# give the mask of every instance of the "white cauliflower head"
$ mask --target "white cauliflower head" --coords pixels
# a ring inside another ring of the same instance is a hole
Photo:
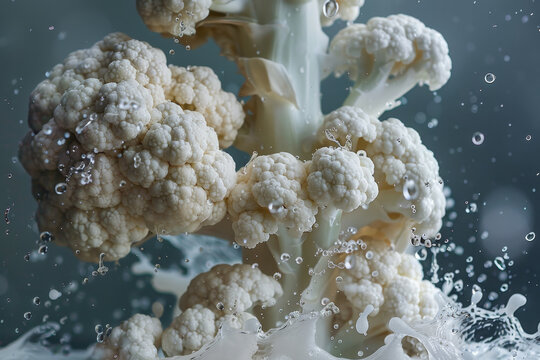
[[[185,109],[193,110],[203,114],[208,125],[216,131],[222,148],[230,147],[235,139],[239,129],[242,125],[244,121],[244,113],[241,105],[233,94],[223,91],[221,87],[221,83],[211,68],[191,66],[186,68],[170,66],[173,80],[168,96],[173,101],[179,104]]]
[[[374,165],[374,177],[380,193],[367,209],[360,208],[349,214],[344,214],[343,223],[348,226],[357,227],[360,233],[370,234],[375,231],[388,240],[392,241],[398,250],[404,250],[412,236],[412,228],[419,236],[434,237],[442,225],[442,219],[445,213],[445,198],[443,192],[443,183],[440,177],[438,164],[432,153],[423,145],[417,131],[404,126],[402,122],[393,118],[381,122],[357,108],[343,107],[327,116],[319,132],[319,141],[323,144],[327,144],[329,135],[333,141],[350,146],[352,151],[364,152]]]
[[[146,315],[137,314],[125,321],[119,326],[114,328],[109,337],[106,338],[105,342],[97,346],[94,354],[95,358],[102,359],[133,360],[154,360],[158,358],[158,350],[160,345],[162,330],[160,320]]]
[[[373,178],[373,164],[371,160],[365,156],[361,156],[353,152],[339,148],[324,147],[319,149],[313,154],[313,158],[310,164],[309,174],[307,180],[308,193],[312,199],[321,206],[327,206],[349,212],[361,206],[367,205],[377,196],[378,188]]]
[[[196,23],[206,18],[213,1],[211,0],[137,0],[137,9],[144,22],[151,30],[156,32],[179,37],[186,35],[191,35],[195,34],[195,27]]]
[[[427,84],[432,91],[439,89],[447,82],[450,76],[451,60],[448,54],[448,46],[441,34],[434,30],[426,27],[421,21],[409,16],[400,14],[390,16],[386,18],[374,17],[365,24],[353,24],[340,31],[332,40],[329,51],[335,61],[334,66],[334,72],[339,76],[346,72],[356,82],[345,104],[359,106],[369,113],[376,115],[394,106],[396,100],[417,84]]]
[[[370,239],[365,241],[363,246],[355,252],[347,256],[346,264],[350,264],[349,269],[341,269],[338,274],[343,280],[336,283],[338,290],[342,291],[348,304],[343,305],[346,307],[350,305],[356,317],[370,304],[375,308],[369,316],[374,319],[373,326],[374,330],[379,325],[386,326],[391,317],[400,317],[408,322],[426,318],[433,318],[439,309],[436,300],[437,289],[428,281],[422,279],[423,275],[421,265],[412,255],[396,252],[387,242]]]
[[[259,243],[267,241],[270,235],[278,232],[279,225],[283,227],[293,236],[299,236],[303,233],[310,230],[315,222],[315,216],[318,210],[317,206],[308,196],[306,183],[309,163],[305,163],[288,153],[281,153],[256,157],[238,172],[238,180],[228,199],[228,211],[232,218],[236,241],[239,245],[252,248]]]
[[[163,333],[162,342],[162,347],[165,353],[169,356],[189,354],[200,349],[204,345],[210,342],[216,335],[219,328],[225,324],[232,328],[242,328],[245,321],[255,317],[249,312],[255,305],[272,306],[283,293],[281,286],[276,280],[264,274],[257,268],[244,264],[229,265],[223,264],[213,267],[210,271],[198,275],[190,283],[186,292],[180,300],[179,306],[183,311]]]
[[[235,182],[235,165],[231,157],[219,149],[219,139],[211,125],[216,125],[229,142],[235,135],[235,129],[243,120],[241,106],[232,95],[221,91],[219,81],[209,68],[193,71],[193,76],[175,76],[188,70],[167,66],[164,52],[117,32],[109,35],[89,49],[74,52],[52,70],[47,79],[38,85],[31,95],[29,123],[32,130],[23,140],[20,147],[21,162],[33,179],[33,192],[40,203],[37,218],[40,231],[50,231],[59,244],[68,245],[84,260],[97,261],[102,252],[107,260],[119,259],[129,253],[131,245],[145,239],[149,232],[164,234],[190,231],[219,222],[226,213],[225,198]],[[182,104],[175,103],[182,92]]]

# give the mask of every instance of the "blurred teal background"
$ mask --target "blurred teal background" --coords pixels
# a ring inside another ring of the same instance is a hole
[[[435,94],[418,87],[405,96],[407,104],[383,115],[397,117],[420,133],[425,144],[436,154],[445,184],[452,190],[442,235],[463,248],[463,255],[441,254],[438,259],[444,271],[458,271],[455,277],[464,279],[463,299],[468,299],[472,284],[479,283],[484,290],[485,306],[503,305],[511,293],[519,292],[528,296],[529,304],[517,313],[529,332],[534,331],[540,318],[537,305],[540,301],[539,278],[540,206],[540,4],[534,0],[453,0],[367,0],[358,21],[363,22],[371,17],[402,13],[412,15],[443,34],[449,45],[453,62],[453,75],[448,84]],[[120,31],[160,48],[167,54],[169,62],[179,65],[204,65],[212,67],[220,77],[226,90],[236,92],[243,82],[234,65],[218,55],[220,51],[212,42],[199,49],[187,51],[173,42],[147,30],[136,12],[134,0],[0,0],[0,119],[6,128],[0,131],[0,186],[3,190],[0,205],[6,212],[0,235],[0,347],[47,319],[64,323],[58,339],[81,347],[95,340],[94,325],[110,323],[114,325],[135,311],[148,312],[153,301],[159,300],[167,304],[166,310],[170,313],[173,298],[153,292],[143,278],[134,280],[126,269],[133,256],[111,265],[111,271],[105,277],[91,278],[95,265],[80,264],[68,250],[53,245],[46,256],[31,255],[31,261],[25,261],[24,256],[37,250],[38,233],[32,216],[36,206],[30,192],[30,179],[17,161],[17,143],[27,131],[26,123],[28,95],[49,69],[64,59],[73,50],[89,47],[109,32]],[[323,83],[324,112],[328,112],[339,106],[345,95],[347,80],[330,78]],[[152,240],[143,246],[157,256],[171,251],[165,244]],[[489,264],[496,256],[503,256],[503,246],[508,246],[507,268],[503,271]],[[475,132],[482,132],[486,138],[480,146],[470,141]],[[46,301],[51,288],[63,294],[59,299]],[[525,241],[525,234],[537,231],[537,239],[531,242]],[[344,24],[340,22],[328,30],[329,35],[335,34]],[[497,78],[490,85],[484,80],[488,72]],[[39,307],[31,304],[35,295],[43,299]],[[33,314],[30,320],[24,319],[23,314],[29,310]],[[81,286],[83,277],[91,277],[89,284]],[[504,282],[510,286],[505,293],[499,289]],[[476,203],[478,211],[471,211],[471,203]]]

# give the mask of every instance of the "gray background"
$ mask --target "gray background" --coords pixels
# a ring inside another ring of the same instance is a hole
[[[470,287],[483,273],[488,277],[481,285],[486,295],[492,291],[499,292],[500,285],[507,282],[511,288],[491,303],[501,305],[511,293],[520,292],[528,296],[529,304],[517,314],[531,333],[540,319],[537,305],[540,301],[539,272],[540,147],[540,4],[532,0],[367,0],[359,21],[366,21],[369,17],[402,12],[416,17],[443,34],[449,45],[453,62],[453,75],[448,84],[434,95],[425,88],[417,88],[406,96],[408,104],[384,115],[397,117],[421,133],[424,143],[436,154],[445,184],[451,188],[454,207],[448,210],[442,234],[464,248],[464,255],[444,253],[438,257],[445,271],[459,270],[456,277],[465,280],[463,299],[470,297]],[[169,313],[173,298],[153,293],[142,280],[130,282],[130,275],[125,269],[134,257],[125,258],[104,277],[92,278],[89,284],[82,287],[81,282],[95,267],[77,262],[67,249],[51,246],[46,256],[33,256],[30,262],[24,261],[24,255],[37,249],[38,234],[33,219],[35,203],[30,193],[30,180],[16,160],[17,143],[27,130],[26,119],[28,94],[50,68],[73,50],[89,47],[109,32],[121,31],[163,49],[171,62],[180,65],[194,64],[211,66],[220,76],[226,89],[236,91],[243,81],[232,64],[219,56],[219,50],[211,43],[198,50],[187,51],[147,30],[138,17],[133,0],[0,0],[0,118],[4,127],[0,133],[0,186],[3,191],[0,207],[9,210],[9,224],[2,222],[0,237],[0,347],[43,321],[44,314],[57,321],[67,315],[58,339],[82,346],[95,339],[94,326],[99,323],[117,323],[134,311],[149,312],[149,305],[157,299],[166,302]],[[324,110],[328,112],[338,106],[345,93],[346,79],[327,79],[324,84]],[[503,255],[502,246],[508,246],[508,256],[516,262],[503,272],[485,262]],[[152,241],[144,246],[157,255],[173,252],[165,244]],[[46,303],[48,291],[53,288],[62,291],[62,298]],[[485,135],[484,144],[474,146],[470,138],[477,130]],[[529,243],[524,238],[527,233],[536,230],[539,238]],[[495,73],[496,81],[488,85],[484,80],[485,73]],[[467,202],[476,202],[479,211],[467,213]],[[40,306],[32,305],[34,295],[43,299]],[[32,319],[28,321],[22,317],[25,311],[32,311]],[[473,273],[464,273],[467,265],[473,265]],[[344,24],[338,24],[328,31],[334,33]],[[175,55],[168,55],[169,49],[175,49]],[[474,256],[470,264],[466,258],[470,255]]]

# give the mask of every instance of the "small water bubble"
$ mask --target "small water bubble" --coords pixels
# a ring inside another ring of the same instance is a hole
[[[67,190],[67,184],[64,182],[60,182],[55,185],[55,190],[56,194],[60,195],[64,194]]]
[[[499,270],[504,271],[506,268],[506,266],[503,258],[499,256],[495,258],[493,263],[494,263]]]
[[[296,264],[301,264],[303,262],[303,258],[301,257],[297,257],[295,260]]]
[[[282,204],[275,202],[271,202],[268,206],[270,213],[274,214],[278,214],[285,210],[284,206]]]
[[[85,129],[92,123],[92,121],[91,119],[87,119],[87,120],[80,122],[77,126],[75,130],[75,131],[77,134],[81,134],[84,130]]]
[[[403,186],[403,194],[406,200],[413,200],[417,198],[418,196],[418,190],[415,181],[408,179]]]
[[[503,283],[500,288],[501,293],[502,292],[506,292],[508,289],[508,285],[507,283]]]
[[[24,255],[24,259],[25,261],[29,261],[30,259],[30,253],[29,255],[28,253]]]
[[[47,231],[43,231],[45,232],[40,233],[40,241],[45,242],[50,242],[54,240],[54,236],[49,232]]]
[[[330,299],[325,297],[321,299],[321,305],[325,306],[329,304],[330,300]]]
[[[175,54],[175,50],[174,49],[170,49],[169,52],[170,55],[174,55]]]
[[[525,139],[527,140],[525,141],[530,141],[532,138],[533,137],[529,134],[530,135],[526,135]]]
[[[493,73],[486,73],[484,79],[486,83],[491,84],[495,81],[496,77]]]
[[[25,318],[23,319],[30,320],[32,316],[32,313],[30,312],[25,312],[23,316]]]
[[[280,259],[282,262],[286,262],[290,259],[290,255],[287,253],[282,253],[280,257]]]
[[[529,232],[525,237],[526,241],[532,242],[535,238],[535,232]]]
[[[103,333],[98,333],[96,337],[96,342],[99,343],[103,343],[105,339],[105,334]]]
[[[373,258],[373,252],[371,251],[367,251],[365,255],[365,257],[369,260]]]
[[[339,283],[343,281],[343,277],[339,276],[337,276],[335,280],[336,280],[337,283]]]
[[[103,327],[101,324],[97,324],[95,327],[95,330],[96,334],[100,334],[104,332]]]
[[[483,133],[479,132],[475,132],[472,137],[472,141],[474,145],[481,145],[484,141],[485,138]]]
[[[48,252],[48,247],[45,245],[43,245],[39,247],[38,252],[39,254],[44,255]]]
[[[223,303],[222,302],[218,302],[216,305],[216,308],[221,311],[223,311],[225,307]]]
[[[32,301],[34,305],[37,305],[35,306],[39,305],[41,300],[40,299],[40,298],[36,296],[37,297],[34,297]]]
[[[282,274],[280,272],[276,272],[273,274],[273,278],[276,280],[280,280],[282,278]]]
[[[323,5],[323,15],[328,18],[332,18],[337,15],[337,14],[339,10],[339,3],[335,0],[326,0]]]

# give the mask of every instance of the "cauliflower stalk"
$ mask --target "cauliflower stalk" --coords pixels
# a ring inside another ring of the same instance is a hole
[[[351,22],[357,18],[364,0],[137,0],[137,8],[147,27],[193,48],[212,38],[222,49],[223,55],[235,61],[246,80],[238,95],[250,98],[244,103],[223,89],[212,68],[167,66],[163,51],[123,34],[110,34],[90,48],[73,52],[32,91],[29,115],[30,131],[20,144],[20,160],[32,178],[33,192],[38,201],[37,220],[40,231],[48,231],[56,243],[69,246],[83,261],[116,260],[128,255],[131,247],[155,235],[189,232],[211,234],[242,246],[243,264],[218,266],[194,278],[178,304],[181,312],[163,332],[159,320],[137,314],[118,327],[100,348],[105,356],[123,359],[155,359],[160,350],[168,356],[189,355],[213,341],[222,326],[240,330],[248,322],[258,322],[264,331],[282,324],[293,314],[315,312],[332,302],[339,313],[318,320],[315,334],[320,350],[351,358],[364,346],[364,353],[375,351],[389,331],[388,323],[394,316],[410,322],[433,317],[438,308],[434,299],[438,291],[422,278],[420,264],[406,252],[410,244],[428,246],[437,239],[445,209],[443,185],[435,155],[423,145],[417,132],[394,118],[377,118],[416,84],[428,84],[432,91],[440,88],[449,79],[451,64],[443,36],[405,14],[371,19],[365,24],[349,24],[330,41],[322,29],[339,19]],[[321,81],[332,72],[337,76],[347,73],[354,82],[342,106],[323,116],[321,109]],[[253,155],[250,161],[236,173],[234,160],[223,149],[233,145]],[[371,326],[363,339],[355,330],[355,321],[367,311]],[[409,347],[422,351],[413,338]]]

